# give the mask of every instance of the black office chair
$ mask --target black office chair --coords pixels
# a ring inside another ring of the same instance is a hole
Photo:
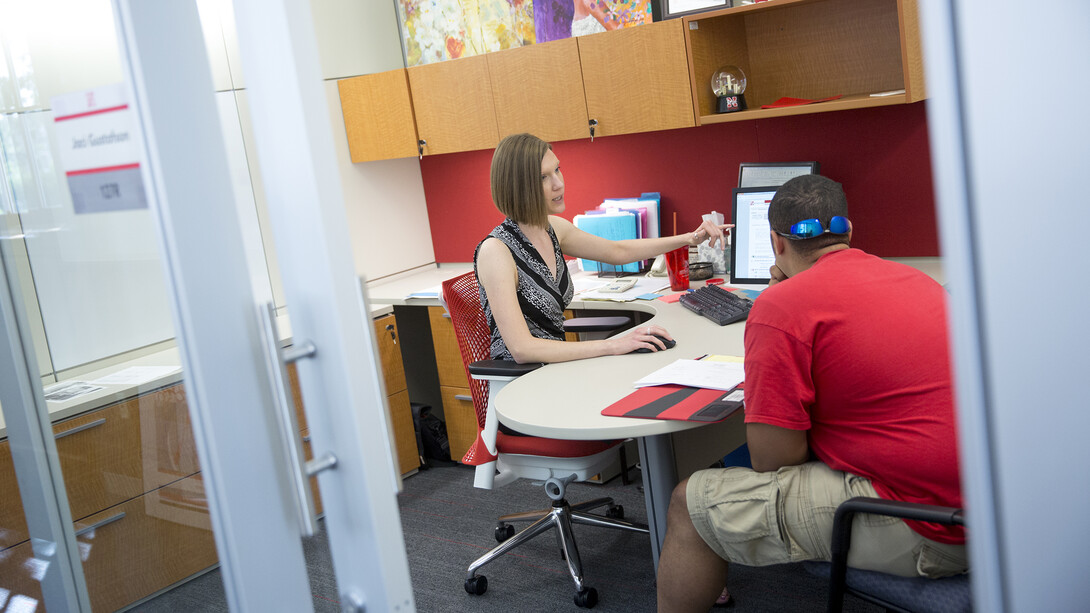
[[[576,589],[574,600],[578,607],[591,608],[598,602],[597,590],[584,584],[582,565],[572,530],[573,523],[648,533],[647,526],[623,520],[623,508],[606,497],[571,505],[565,498],[565,489],[572,482],[585,480],[600,473],[616,460],[623,447],[623,441],[572,441],[529,436],[511,436],[498,431],[498,418],[491,403],[496,392],[508,382],[541,366],[489,359],[490,333],[480,300],[479,287],[474,273],[470,272],[442,283],[442,295],[451,319],[470,381],[471,391],[478,420],[478,437],[463,459],[463,463],[475,466],[474,488],[492,489],[522,478],[544,481],[546,493],[553,503],[550,508],[506,515],[499,518],[494,535],[500,544],[468,566],[464,589],[472,595],[484,595],[488,586],[487,577],[478,573],[480,568],[540,534],[555,529],[558,543]],[[582,331],[611,329],[632,320],[623,320],[583,322]],[[532,524],[517,534],[510,522],[528,521]],[[606,515],[590,514],[590,510],[607,507]],[[566,325],[566,331],[572,331],[574,326]]]
[[[851,528],[855,514],[868,513],[950,525],[964,525],[962,509],[911,503],[866,497],[854,497],[840,504],[835,514],[831,548],[832,562],[804,562],[804,568],[813,574],[829,578],[830,584],[828,611],[834,613],[842,612],[844,593],[849,594],[899,613],[970,613],[972,609],[970,580],[968,573],[939,579],[920,577],[903,577],[880,572],[848,568],[847,561],[851,540]]]

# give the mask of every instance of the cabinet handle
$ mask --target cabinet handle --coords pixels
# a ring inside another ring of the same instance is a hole
[[[102,425],[106,423],[106,418],[101,418],[87,423],[59,433],[55,433],[55,439],[58,440],[64,437]]]
[[[259,309],[262,321],[263,344],[268,374],[274,385],[274,403],[280,428],[280,438],[290,465],[291,488],[303,536],[314,536],[318,531],[316,508],[311,491],[308,477],[323,470],[335,467],[338,460],[331,452],[309,462],[305,461],[296,418],[293,399],[287,385],[286,364],[315,355],[317,349],[311,341],[301,339],[287,349],[281,351],[275,317],[275,305],[270,301]]]
[[[595,119],[588,120],[591,142],[593,142],[595,134],[595,129],[599,122]]]
[[[461,394],[457,394],[453,397],[457,400],[467,401],[472,402],[472,397],[468,395]]]
[[[422,139],[418,139],[418,147],[419,159],[421,159],[422,161],[424,147],[427,145],[426,140]]]
[[[450,314],[447,312],[443,312],[441,315],[442,318],[450,319]]]
[[[80,529],[75,532],[75,536],[78,537],[82,536],[104,526],[117,521],[125,517],[125,512],[121,512],[116,515],[104,519],[89,526]]]
[[[384,329],[389,332],[392,340],[395,345],[397,344],[396,331],[394,324],[387,324]]]

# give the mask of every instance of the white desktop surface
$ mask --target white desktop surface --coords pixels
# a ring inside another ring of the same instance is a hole
[[[679,304],[640,300],[632,302],[580,301],[577,297],[569,307],[575,309],[640,311],[654,314],[647,323],[664,327],[678,343],[671,349],[654,353],[606,356],[584,360],[551,364],[527,374],[510,383],[497,395],[496,406],[501,422],[507,426],[530,435],[579,440],[635,437],[675,432],[701,426],[703,423],[602,416],[601,410],[632,392],[634,381],[678,359],[693,359],[709,354],[743,356],[744,322],[721,326],[691,312]],[[942,283],[943,276],[940,258],[889,258],[917,268]],[[759,289],[766,287],[742,285],[737,287]],[[703,282],[692,282],[691,287],[695,289]]]

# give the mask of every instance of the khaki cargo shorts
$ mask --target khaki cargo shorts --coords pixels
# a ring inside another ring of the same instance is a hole
[[[686,490],[689,515],[702,538],[719,556],[729,561],[754,566],[814,560],[829,561],[833,520],[837,505],[854,496],[878,497],[869,479],[831,469],[820,461],[763,473],[746,468],[709,469],[690,476]],[[966,572],[967,566],[965,545],[947,545],[932,541],[914,532],[901,519],[862,514],[855,517],[848,563],[852,567],[878,571],[909,577],[915,576],[942,577]]]

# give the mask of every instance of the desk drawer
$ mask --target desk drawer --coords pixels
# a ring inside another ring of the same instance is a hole
[[[73,519],[79,519],[138,496],[146,491],[141,456],[142,447],[139,402],[133,399],[60,422],[54,426],[56,445]]]
[[[32,563],[33,553],[31,543],[27,540],[16,546],[5,550],[0,555],[0,577],[2,577],[1,590],[8,592],[3,600],[8,606],[8,610],[19,610],[36,611],[38,604],[42,603],[42,596],[41,586],[37,578],[40,572],[39,565]],[[20,608],[19,603],[27,608]]]
[[[442,307],[428,307],[429,317],[436,362],[440,384],[442,386],[468,388],[468,380],[451,321]]]
[[[29,538],[28,529],[23,512],[21,498],[17,483],[9,441],[0,441],[0,551],[25,541]],[[0,576],[6,577],[11,576],[6,570],[8,566],[7,558],[0,556]],[[0,588],[11,589],[5,585],[0,585]]]
[[[98,526],[77,538],[85,550],[84,570],[92,607],[96,611],[113,611],[184,579],[216,563],[217,556],[201,478],[195,475],[94,515],[76,523],[76,531]]]
[[[477,420],[469,388],[440,386],[445,421],[452,460],[460,462],[462,458],[476,439],[478,431]]]

